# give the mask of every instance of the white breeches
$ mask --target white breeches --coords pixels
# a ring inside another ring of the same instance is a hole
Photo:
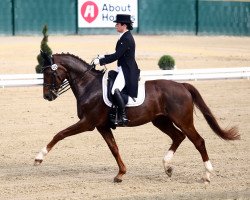
[[[125,86],[125,80],[124,75],[122,69],[122,67],[118,66],[116,72],[117,70],[118,74],[114,82],[111,93],[114,95],[114,93],[115,89],[119,89],[121,92],[122,90]]]

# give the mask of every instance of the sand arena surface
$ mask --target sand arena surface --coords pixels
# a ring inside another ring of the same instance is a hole
[[[196,108],[195,125],[201,136],[205,139],[207,150],[214,168],[210,186],[201,184],[200,179],[204,173],[204,169],[200,154],[188,139],[183,142],[173,158],[174,174],[170,179],[164,172],[161,160],[171,143],[171,139],[154,127],[151,123],[135,128],[118,128],[114,133],[123,160],[127,167],[127,172],[122,183],[117,184],[113,183],[113,179],[119,169],[105,142],[97,131],[88,132],[67,138],[57,144],[53,150],[47,155],[41,166],[35,168],[32,163],[39,150],[49,142],[56,133],[78,121],[76,114],[76,103],[73,94],[69,91],[53,102],[48,102],[42,99],[42,87],[4,88],[0,90],[0,110],[1,114],[0,129],[0,199],[68,199],[233,199],[250,199],[250,164],[249,160],[250,146],[250,104],[250,80],[221,80],[217,81],[208,81],[190,82],[198,89],[217,118],[219,123],[223,127],[237,125],[242,138],[240,141],[226,142],[217,137],[208,126],[200,112]],[[182,36],[136,36],[138,64],[142,70],[151,70],[158,69],[157,62],[162,54],[169,54],[174,57],[178,68],[201,68],[250,66],[250,37],[204,37]],[[0,37],[0,74],[34,73],[41,37]],[[49,36],[49,45],[54,53],[69,52],[79,56],[88,62],[98,54],[112,53],[117,39],[117,35],[109,36]],[[108,68],[112,68],[116,65],[112,64]]]

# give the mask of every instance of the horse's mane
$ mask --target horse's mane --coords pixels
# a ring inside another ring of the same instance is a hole
[[[85,65],[83,66],[87,66],[87,68],[93,67],[92,66],[92,65],[88,63],[84,60],[78,56],[75,55],[70,53],[65,53],[61,52],[63,53],[57,53],[52,55],[52,56],[56,55],[55,56],[59,55],[57,56],[69,56],[73,58],[74,60],[80,64]],[[102,71],[98,70],[97,70],[94,68],[92,68],[92,71],[99,72],[99,73],[103,73]]]
[[[71,56],[72,57],[84,65],[90,66],[91,65],[84,60],[80,58],[80,57],[70,53],[62,53],[64,52],[60,53],[53,54],[54,57],[54,55],[57,56],[55,55],[64,56]]]

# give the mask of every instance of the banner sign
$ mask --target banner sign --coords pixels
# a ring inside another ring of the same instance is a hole
[[[138,0],[78,0],[78,27],[83,28],[87,28],[110,27],[114,27],[116,23],[112,22],[116,19],[116,14],[129,14],[131,15],[131,19],[134,23],[133,22],[133,27],[138,27]]]

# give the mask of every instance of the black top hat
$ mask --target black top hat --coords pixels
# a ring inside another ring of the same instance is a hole
[[[116,20],[112,22],[121,23],[126,23],[130,24],[134,22],[131,21],[131,15],[125,14],[117,14],[116,16]]]

